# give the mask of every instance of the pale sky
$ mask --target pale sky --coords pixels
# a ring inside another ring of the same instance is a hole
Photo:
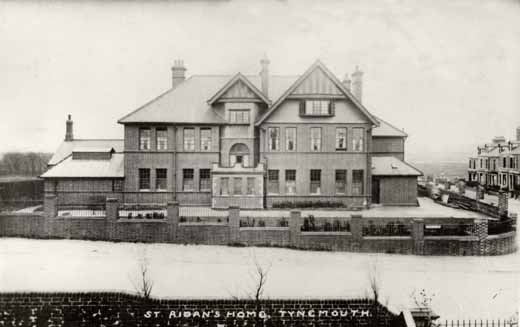
[[[264,52],[271,59],[271,74],[300,74],[319,57],[339,78],[359,65],[364,72],[364,104],[374,113],[409,133],[407,155],[425,160],[442,152],[471,152],[476,143],[487,141],[495,135],[513,137],[520,120],[520,1],[387,0],[369,1],[300,1],[284,1],[142,2],[1,2],[0,8],[0,152],[13,150],[54,151],[64,138],[66,114],[72,114],[75,122],[75,138],[122,138],[123,127],[116,120],[170,88],[170,68],[176,58],[184,59],[188,74],[257,74],[260,68],[259,61]]]

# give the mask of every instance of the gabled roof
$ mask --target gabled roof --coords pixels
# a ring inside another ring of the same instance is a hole
[[[372,136],[379,137],[405,137],[409,136],[405,132],[401,130],[389,123],[378,117],[376,117],[380,124],[372,130]]]
[[[407,163],[396,158],[392,156],[385,157],[372,157],[372,175],[375,176],[421,176],[424,174],[422,172]]]
[[[118,122],[123,124],[147,122],[152,123],[180,123],[209,124],[225,124],[226,122],[223,118],[217,115],[207,101],[223,88],[235,75],[193,75],[180,84],[176,88],[171,89],[120,119]],[[276,99],[299,77],[291,76],[269,75],[268,94],[271,99]],[[258,90],[261,88],[261,80],[259,75],[243,75],[248,82]]]
[[[254,85],[243,75],[240,73],[238,73],[233,77],[214,95],[208,100],[208,104],[211,105],[221,98],[225,93],[237,83],[242,82],[260,99],[266,104],[270,104],[270,100]]]
[[[43,178],[124,178],[124,154],[120,153],[112,154],[111,160],[73,160],[70,156],[40,176]]]
[[[53,155],[49,161],[47,165],[55,165],[62,161],[71,155],[73,151],[77,151],[77,149],[86,149],[113,148],[117,152],[123,152],[124,145],[124,141],[121,139],[77,139],[72,141],[63,141],[57,150]]]
[[[291,95],[296,88],[316,69],[321,69],[347,98],[351,100],[358,109],[361,110],[372,123],[378,127],[379,123],[375,117],[371,114],[368,111],[346,88],[325,66],[319,59],[314,64],[309,67],[306,72],[302,75],[285,91],[281,97],[277,99],[266,113],[256,123],[256,125],[259,125],[269,117],[289,95]]]

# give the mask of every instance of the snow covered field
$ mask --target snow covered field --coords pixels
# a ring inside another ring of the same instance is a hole
[[[226,298],[246,295],[254,285],[252,275],[255,260],[263,266],[271,266],[264,297],[277,298],[304,297],[320,298],[365,296],[368,288],[368,273],[370,265],[376,265],[380,275],[383,302],[387,301],[393,307],[410,305],[410,295],[413,290],[426,289],[429,294],[435,293],[433,307],[444,319],[461,318],[508,318],[516,309],[519,303],[520,273],[520,257],[519,253],[496,257],[426,257],[384,254],[369,254],[338,252],[318,252],[268,248],[241,248],[214,246],[118,243],[64,240],[36,240],[5,238],[0,240],[0,291],[42,291],[115,290],[134,291],[131,280],[137,275],[139,259],[146,253],[155,285],[152,294],[157,297]]]

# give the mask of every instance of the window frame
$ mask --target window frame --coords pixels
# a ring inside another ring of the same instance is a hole
[[[302,105],[304,109],[300,111],[300,115],[306,117],[330,117],[334,115],[333,109],[334,103],[334,99],[307,99],[302,101],[301,107]]]
[[[149,168],[139,168],[138,171],[138,188],[140,192],[144,192],[152,190],[151,189],[151,169]],[[143,181],[146,181],[148,187],[142,187],[143,183]],[[147,177],[142,175],[146,173],[148,175]]]
[[[150,151],[151,149],[151,128],[147,127],[139,127],[139,142],[138,146],[140,151]],[[147,132],[148,136],[144,136],[145,132]],[[147,144],[147,147],[144,147],[145,144]],[[143,142],[143,141],[147,141],[148,142]]]
[[[195,151],[195,128],[191,127],[184,127],[183,130],[183,150],[186,151],[192,152]],[[187,132],[191,132],[194,134],[190,137],[187,137]],[[192,138],[192,141],[187,141],[191,139],[189,138]]]
[[[255,182],[256,178],[254,177],[246,177],[246,194],[244,195],[250,196],[254,196],[255,194]],[[252,185],[250,185],[250,183],[252,180]],[[251,189],[251,193],[250,191]]]
[[[195,170],[192,168],[186,168],[182,169],[182,191],[185,192],[194,192],[195,190]],[[187,181],[190,181],[191,179],[191,189],[188,189],[187,186]],[[191,170],[191,178],[190,178],[186,176]]]
[[[211,151],[212,149],[212,130],[213,129],[204,127],[205,128],[200,128],[200,151],[205,152]],[[210,134],[205,137],[202,135],[206,132],[210,132],[208,133]],[[204,143],[207,143],[208,147],[206,150],[204,147]]]
[[[347,175],[348,171],[345,169],[338,169],[336,170],[335,171],[335,193],[338,194],[345,195],[347,192]],[[343,183],[343,187],[342,191],[338,190],[338,182],[342,182]],[[342,179],[338,179],[339,176],[340,178],[342,174],[343,176],[343,178]]]
[[[335,150],[338,151],[347,151],[348,147],[347,145],[348,143],[348,132],[347,127],[336,127],[335,140]],[[343,147],[339,147],[339,139],[340,141],[339,133],[340,131],[344,131],[344,134]]]
[[[199,191],[204,192],[205,192],[211,191],[211,169],[205,168],[201,169],[199,169]],[[207,171],[207,177],[202,175],[206,175],[206,173]]]
[[[226,176],[222,176],[224,177],[220,177],[219,182],[219,192],[220,196],[229,196],[230,194],[229,184],[230,178]],[[224,188],[227,192],[225,193],[223,192]],[[225,188],[223,187],[225,184]]]
[[[232,180],[232,187],[233,195],[235,196],[239,196],[243,195],[243,178],[241,177],[233,177]],[[237,187],[238,189],[239,192],[237,192]]]
[[[268,127],[267,132],[267,139],[268,151],[271,152],[276,152],[280,151],[280,127],[272,126],[273,127]],[[271,131],[276,131],[276,136],[277,136],[274,140],[274,144],[271,136]],[[276,149],[273,149],[272,145],[275,145]]]
[[[365,139],[364,135],[366,130],[362,127],[353,127],[352,130],[352,151],[355,152],[364,152],[365,150]],[[360,131],[360,137],[356,137],[356,131]]]
[[[155,184],[155,189],[158,191],[167,191],[168,187],[168,169],[166,168],[156,168],[155,173],[156,173]],[[164,180],[164,188],[160,188],[159,186],[159,182],[160,180]],[[159,177],[159,172],[164,172],[164,177]]]
[[[164,151],[168,150],[168,129],[166,128],[156,128],[156,147],[158,151]],[[159,132],[164,132],[164,136],[159,136]],[[164,145],[164,149],[160,147],[161,141]]]
[[[242,125],[249,125],[251,122],[251,113],[250,115],[251,110],[243,108],[240,109],[236,108],[238,109],[228,109],[229,118],[228,122],[231,124]],[[239,122],[237,118],[240,117],[236,114],[240,113],[241,118]],[[247,117],[247,119],[243,118]]]
[[[322,170],[320,169],[311,169],[310,171],[310,175],[309,194],[314,195],[321,195],[321,174]],[[313,187],[317,182],[316,192],[313,192]]]
[[[297,127],[286,127],[285,130],[285,150],[288,152],[296,152],[297,146]],[[289,149],[289,141],[292,136],[293,140],[293,145],[292,149]]]
[[[280,170],[276,169],[268,169],[267,174],[267,194],[280,194]],[[273,187],[275,187],[276,191],[276,192],[273,191]],[[276,176],[276,179],[273,179],[274,176]]]
[[[310,151],[313,152],[318,152],[322,151],[322,128],[320,127],[310,127],[310,143],[311,147]],[[315,139],[319,140],[318,141],[318,147],[317,151],[314,147],[315,143],[314,142],[315,138],[313,134],[313,131],[318,131],[319,137]]]
[[[365,192],[365,173],[363,169],[353,169],[352,172],[352,195],[359,196],[363,196]],[[356,181],[356,174],[360,172],[361,174],[361,179],[360,181]],[[357,188],[359,183],[359,189]]]
[[[292,195],[297,193],[296,174],[297,174],[296,169],[286,169],[285,172],[285,194]],[[289,185],[291,185],[292,183],[293,192],[289,192]],[[290,177],[291,179],[288,178]]]

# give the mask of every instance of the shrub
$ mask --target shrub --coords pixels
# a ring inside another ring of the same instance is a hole
[[[132,219],[133,217],[133,216],[132,212],[129,212],[127,216],[128,219]]]
[[[183,223],[186,222],[186,217],[182,216],[181,216],[179,220],[179,222]]]
[[[157,212],[153,212],[152,215],[153,218],[156,219],[158,218],[158,213]]]
[[[281,227],[288,227],[289,224],[287,219],[285,218],[281,218],[278,222],[278,226]]]
[[[138,219],[142,219],[143,217],[144,216],[140,213],[138,213],[137,216]]]
[[[259,220],[258,223],[258,227],[266,227],[266,225],[265,221],[261,220]]]
[[[146,219],[152,219],[152,214],[148,213],[145,214]]]

